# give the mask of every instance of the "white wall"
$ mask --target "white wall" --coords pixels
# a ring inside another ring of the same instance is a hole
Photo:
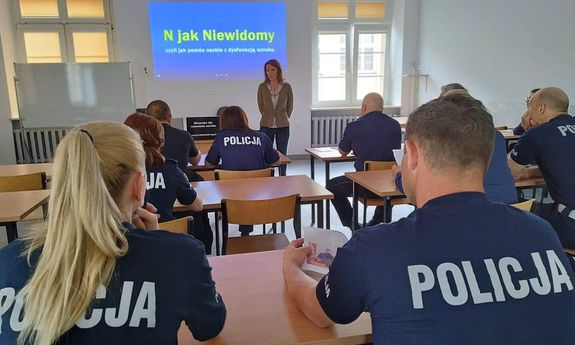
[[[257,107],[256,94],[259,81],[157,81],[151,75],[152,59],[148,15],[147,0],[113,0],[115,45],[118,61],[131,61],[135,81],[136,101],[137,107],[145,107],[150,100],[163,99],[169,104],[175,117],[199,116],[214,115],[219,107],[225,105],[240,105],[248,114],[251,128],[258,129],[260,115]],[[286,7],[287,15],[287,70],[284,72],[294,91],[294,110],[291,118],[289,154],[300,154],[310,145],[311,69],[312,26],[313,2],[308,0],[289,0]],[[145,72],[145,68],[150,73],[149,78]]]
[[[575,19],[575,0],[544,1],[540,0],[429,0],[421,1],[419,62],[424,68],[422,73],[430,73],[428,92],[425,92],[424,81],[420,82],[419,102],[422,103],[438,96],[441,85],[452,82],[460,82],[469,89],[472,95],[483,101],[492,112],[497,125],[515,125],[525,110],[524,98],[533,87],[560,86],[575,102]]]
[[[0,21],[0,164],[6,164],[15,163],[14,145],[10,120],[12,116],[9,88],[9,83],[13,83],[13,66],[13,58],[7,58],[14,55],[11,27],[11,17],[5,14]],[[6,14],[11,13],[8,0],[0,0],[0,13]],[[6,72],[8,70],[8,77]]]

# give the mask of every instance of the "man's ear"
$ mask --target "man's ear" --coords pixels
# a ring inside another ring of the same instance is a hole
[[[420,153],[418,148],[413,141],[409,140],[405,140],[404,144],[405,148],[406,154],[408,158],[406,166],[410,171],[416,170],[418,166],[419,162],[419,155]]]
[[[166,118],[167,121],[170,125],[172,122],[173,117],[172,114],[169,114]]]

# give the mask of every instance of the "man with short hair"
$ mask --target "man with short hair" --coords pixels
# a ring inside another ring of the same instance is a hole
[[[338,146],[339,151],[342,156],[346,156],[353,150],[356,160],[354,166],[357,171],[364,171],[364,163],[369,160],[380,161],[394,161],[392,150],[401,148],[401,125],[395,120],[383,113],[383,97],[376,93],[369,93],[363,98],[359,119],[348,124]],[[353,194],[353,183],[345,176],[339,176],[328,181],[326,188],[335,195],[332,201],[343,225],[352,228],[353,211],[348,198]],[[377,224],[383,221],[383,207],[377,207],[373,219],[369,222],[369,226]],[[372,198],[378,196],[360,187],[357,195],[367,195]],[[354,228],[358,229],[357,219]]]
[[[567,113],[570,100],[563,90],[555,87],[542,89],[534,94],[529,101],[528,108],[528,115],[532,126],[519,140],[508,156],[508,163],[513,176],[520,178],[529,177],[544,177],[550,195],[554,202],[549,204],[539,204],[534,212],[551,223],[564,246],[570,248],[575,248],[575,154],[575,119]],[[527,167],[531,162],[535,162],[538,166]]]
[[[165,133],[165,142],[161,151],[164,156],[178,161],[178,166],[185,172],[188,164],[197,165],[199,162],[201,157],[201,153],[196,146],[192,136],[187,131],[178,129],[171,126],[172,120],[172,115],[171,110],[167,103],[161,100],[156,100],[149,103],[146,109],[146,113],[152,116],[162,123]]]
[[[514,135],[522,135],[528,130],[532,127],[530,120],[529,113],[528,109],[526,110],[521,119],[521,121],[513,130]],[[539,88],[535,88],[530,91],[530,93],[525,100],[527,106],[528,106],[531,98],[534,94],[540,90],[542,90]]]
[[[358,231],[337,253],[328,273],[318,283],[303,272],[301,266],[309,253],[309,247],[302,247],[303,239],[293,241],[284,253],[283,272],[289,296],[305,315],[320,327],[329,327],[333,322],[350,323],[367,310],[371,315],[374,344],[575,344],[575,294],[573,287],[575,275],[556,235],[548,223],[534,215],[503,204],[490,202],[483,192],[483,180],[494,145],[495,130],[491,116],[482,108],[464,108],[441,98],[423,105],[410,116],[406,127],[405,154],[402,161],[403,185],[407,196],[418,207],[411,215],[396,222]]]

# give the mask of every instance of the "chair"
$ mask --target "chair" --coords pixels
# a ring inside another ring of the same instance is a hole
[[[229,170],[216,169],[214,173],[215,173],[215,180],[223,180],[238,179],[247,178],[268,177],[272,177],[274,172],[273,168],[263,168],[265,169],[243,171]]]
[[[0,192],[10,192],[25,191],[42,190],[47,189],[47,178],[45,172],[39,172],[39,173],[11,176],[0,176]],[[42,216],[34,212],[26,217],[27,220],[39,218],[45,218],[47,214],[47,205],[43,203],[42,208]],[[17,230],[11,231],[7,226],[8,238],[18,238]],[[3,225],[1,222],[0,226]]]
[[[508,126],[496,126],[495,129],[498,130],[507,130],[508,128]]]
[[[176,233],[189,234],[192,232],[193,222],[193,217],[189,216],[169,221],[159,223],[159,229],[168,231]]]
[[[372,198],[365,197],[361,198],[358,198],[358,201],[364,205],[363,212],[363,228],[366,224],[367,211],[367,207],[372,206],[384,206],[384,222],[391,222],[391,207],[395,205],[408,204],[411,202],[406,198],[395,199],[387,198]],[[380,161],[364,161],[364,171],[391,170],[392,166],[396,164],[396,162]],[[389,204],[390,209],[387,209]]]
[[[222,254],[226,255],[229,241],[230,252],[237,253],[272,250],[285,248],[285,242],[287,238],[283,232],[279,234],[267,234],[256,236],[236,237],[228,239],[228,234],[229,224],[251,225],[275,223],[288,220],[293,219],[295,233],[297,238],[301,238],[301,229],[300,208],[301,200],[298,194],[271,199],[257,200],[239,200],[225,199],[221,201],[222,215]]]
[[[512,206],[519,209],[529,212],[532,212],[532,210],[534,206],[535,199],[530,199],[523,202],[512,204],[510,205]]]
[[[45,172],[38,172],[40,173],[26,174],[28,175],[6,176],[0,176],[0,192],[8,192],[23,191],[40,190],[47,189],[47,180]]]

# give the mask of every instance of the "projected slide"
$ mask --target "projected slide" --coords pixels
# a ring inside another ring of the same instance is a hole
[[[162,80],[189,80],[264,79],[263,65],[268,59],[276,58],[285,68],[286,58],[286,25],[285,2],[149,2],[149,13],[155,78]]]

